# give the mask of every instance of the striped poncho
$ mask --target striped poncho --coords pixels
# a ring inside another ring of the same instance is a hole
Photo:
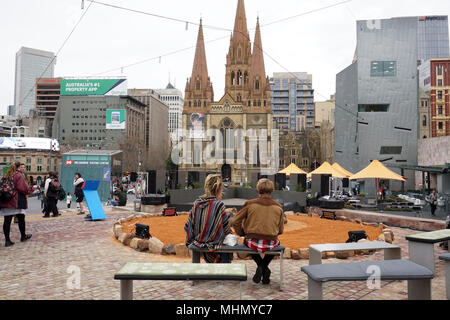
[[[184,228],[186,235],[186,245],[193,244],[201,248],[207,248],[211,250],[220,249],[223,241],[226,235],[232,233],[229,223],[229,214],[225,210],[225,205],[215,197],[201,197],[196,200]]]

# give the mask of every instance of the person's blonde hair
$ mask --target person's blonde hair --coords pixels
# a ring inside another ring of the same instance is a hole
[[[258,194],[272,194],[272,193],[274,190],[274,185],[272,181],[266,178],[263,178],[259,180],[257,184],[257,190]]]
[[[219,174],[211,174],[209,175],[208,175],[205,181],[204,187],[206,195],[207,196],[216,196],[220,188],[223,184],[221,175]]]
[[[5,177],[9,179],[12,179],[14,176],[16,172],[21,165],[22,164],[18,161],[16,161],[12,163],[8,169],[6,174]]]

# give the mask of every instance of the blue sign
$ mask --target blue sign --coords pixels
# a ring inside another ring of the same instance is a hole
[[[111,173],[111,169],[109,168],[103,168],[103,181],[110,181]]]

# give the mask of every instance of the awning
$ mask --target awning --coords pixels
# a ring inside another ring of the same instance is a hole
[[[349,178],[350,180],[367,179],[384,179],[395,180],[406,181],[402,176],[390,170],[384,166],[381,162],[377,160],[373,160],[368,166],[359,172]]]
[[[313,174],[330,174],[332,177],[337,178],[347,178],[347,176],[343,173],[333,168],[328,162],[324,162],[320,167],[315,170],[311,172],[306,176],[309,178],[311,178]]]
[[[354,174],[348,171],[342,167],[337,163],[334,163],[332,166],[334,169],[346,175],[347,179],[348,178]]]
[[[306,174],[308,173],[299,168],[296,164],[292,163],[289,166],[278,172],[279,173],[283,173],[287,175],[285,176],[289,176],[291,174]]]

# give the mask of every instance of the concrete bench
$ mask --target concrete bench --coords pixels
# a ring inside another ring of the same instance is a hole
[[[379,273],[379,280],[408,280],[408,300],[431,300],[431,280],[434,276],[432,271],[409,260],[383,260],[381,261],[371,261],[347,263],[328,264],[312,265],[303,267],[300,269],[308,275],[308,296],[309,300],[323,300],[323,290],[322,286],[323,282],[334,281],[366,281],[373,278],[373,269],[378,267]]]
[[[206,248],[200,248],[192,244],[188,246],[188,249],[192,251],[192,263],[200,263],[200,254],[203,252],[229,253],[242,252],[252,254],[258,254],[258,251],[249,248],[243,244],[239,244],[235,246],[230,246],[224,245],[218,250],[211,251]],[[284,246],[279,246],[269,251],[266,251],[265,254],[276,255],[280,257],[280,291],[282,291],[283,279],[283,256],[285,248]]]
[[[133,281],[136,280],[230,280],[242,282],[247,280],[247,272],[245,264],[203,264],[181,263],[126,263],[114,276],[114,280],[120,280],[120,284],[121,300],[133,300]],[[240,284],[240,299],[242,295]]]
[[[450,229],[443,229],[441,230],[427,232],[411,235],[405,237],[409,242],[409,254],[410,260],[415,262],[426,267],[434,272],[435,266],[434,245],[437,243],[450,240]]]
[[[445,254],[441,255],[439,257],[440,260],[444,260],[446,262],[445,266],[446,274],[446,296],[449,301],[450,299],[450,253]]]
[[[401,249],[399,246],[388,243],[381,241],[375,241],[371,242],[347,243],[314,244],[309,246],[309,265],[320,264],[322,263],[322,252],[337,252],[341,251],[362,250],[377,250],[384,249],[384,259],[387,260],[401,259]]]

